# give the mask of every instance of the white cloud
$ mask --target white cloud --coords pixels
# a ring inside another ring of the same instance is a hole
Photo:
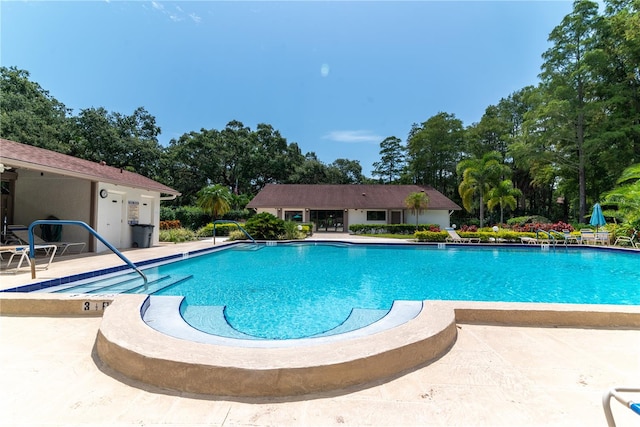
[[[339,131],[333,131],[324,136],[323,138],[338,142],[353,143],[377,143],[381,142],[384,138],[376,134],[371,131],[365,130],[343,130]]]
[[[157,11],[168,17],[171,21],[175,22],[179,22],[184,21],[187,17],[197,24],[203,21],[201,17],[194,13],[189,13],[185,12],[181,6],[177,5],[174,6],[174,10],[167,10],[164,5],[157,1],[151,1],[152,8]]]

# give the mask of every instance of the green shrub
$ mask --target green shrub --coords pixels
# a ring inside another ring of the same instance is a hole
[[[240,230],[235,229],[237,230],[231,231],[229,232],[228,239],[226,240],[231,241],[242,240],[246,240],[248,239],[246,235]]]
[[[292,240],[303,239],[306,237],[306,233],[303,232],[303,229],[301,225],[301,230],[298,230],[299,223],[291,221],[284,221],[284,234],[282,237],[287,240]]]
[[[448,237],[448,233],[444,232],[421,231],[417,231],[413,234],[417,241],[422,242],[445,242],[446,238]]]
[[[170,206],[161,206],[160,209],[160,221],[175,221],[176,219],[175,212],[175,208]]]
[[[230,232],[234,230],[238,230],[238,226],[233,223],[219,223],[215,225],[216,236],[228,236]],[[196,231],[196,235],[201,238],[204,237],[213,237],[214,223],[210,223],[200,228]]]
[[[194,232],[190,230],[183,228],[174,228],[176,229],[160,230],[159,235],[159,240],[163,242],[172,242],[176,243],[197,240]]]
[[[254,239],[267,240],[276,240],[285,234],[285,230],[284,221],[267,212],[263,212],[254,216],[247,221],[244,228]]]

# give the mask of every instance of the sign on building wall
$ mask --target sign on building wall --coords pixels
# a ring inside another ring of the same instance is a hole
[[[139,222],[140,211],[139,202],[137,201],[128,201],[128,209],[127,218],[128,224],[133,225],[138,224]]]

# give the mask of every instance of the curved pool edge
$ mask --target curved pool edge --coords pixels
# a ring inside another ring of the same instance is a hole
[[[121,295],[105,310],[96,341],[96,350],[99,358],[112,369],[132,379],[163,388],[193,393],[240,397],[273,397],[292,396],[340,389],[394,376],[434,360],[446,353],[456,340],[457,334],[454,311],[446,305],[427,301],[417,316],[401,325],[369,335],[349,339],[290,347],[265,348],[239,347],[194,342],[168,336],[151,328],[142,320],[141,311],[147,299],[145,295]]]
[[[423,301],[394,301],[390,310],[380,319],[356,329],[340,333],[293,339],[259,339],[245,334],[246,338],[238,338],[224,335],[223,331],[218,335],[201,331],[189,324],[181,314],[180,308],[185,298],[181,296],[161,296],[151,295],[143,304],[141,310],[143,321],[149,326],[157,331],[176,338],[205,344],[224,345],[236,347],[267,348],[290,347],[296,347],[321,344],[352,339],[373,334],[396,327],[418,316],[423,308]],[[219,317],[218,322],[222,325],[226,325],[225,329],[231,330],[232,328],[227,322],[222,311],[215,314]]]

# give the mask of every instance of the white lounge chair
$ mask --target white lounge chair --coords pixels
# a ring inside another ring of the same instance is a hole
[[[0,247],[0,254],[5,253],[9,253],[10,255],[6,267],[9,268],[13,260],[17,256],[19,256],[18,264],[15,268],[16,271],[20,269],[25,261],[27,266],[31,266],[31,263],[29,255],[30,247],[22,245],[24,246],[4,246]],[[44,269],[48,269],[57,251],[57,246],[52,244],[46,244],[44,245],[34,245],[34,250],[44,250],[48,257],[48,261]],[[2,259],[1,254],[0,259]]]
[[[640,416],[640,403],[636,401],[629,399],[625,394],[635,393],[636,394],[640,393],[640,388],[634,387],[616,387],[618,388],[613,388],[604,393],[602,400],[605,416],[609,427],[615,427],[616,425],[611,408],[611,399],[613,398],[620,403]]]
[[[628,243],[632,248],[638,244],[634,242],[634,241],[637,235],[637,230],[634,230],[634,232],[631,237],[627,236],[621,236],[615,239],[614,246],[620,244],[624,243]]]
[[[481,239],[478,237],[472,237],[464,238],[458,235],[456,231],[452,228],[451,227],[447,227],[444,229],[448,232],[449,236],[445,239],[446,242],[461,243],[480,243]]]
[[[72,247],[77,247],[80,254],[83,251],[86,244],[85,242],[47,242],[38,236],[34,234],[33,236],[34,240],[34,245],[43,246],[48,246],[55,245],[59,251],[60,249],[59,255],[64,255],[67,250]],[[24,230],[12,230],[13,235],[26,244],[30,243],[29,242],[29,236],[28,231]]]

